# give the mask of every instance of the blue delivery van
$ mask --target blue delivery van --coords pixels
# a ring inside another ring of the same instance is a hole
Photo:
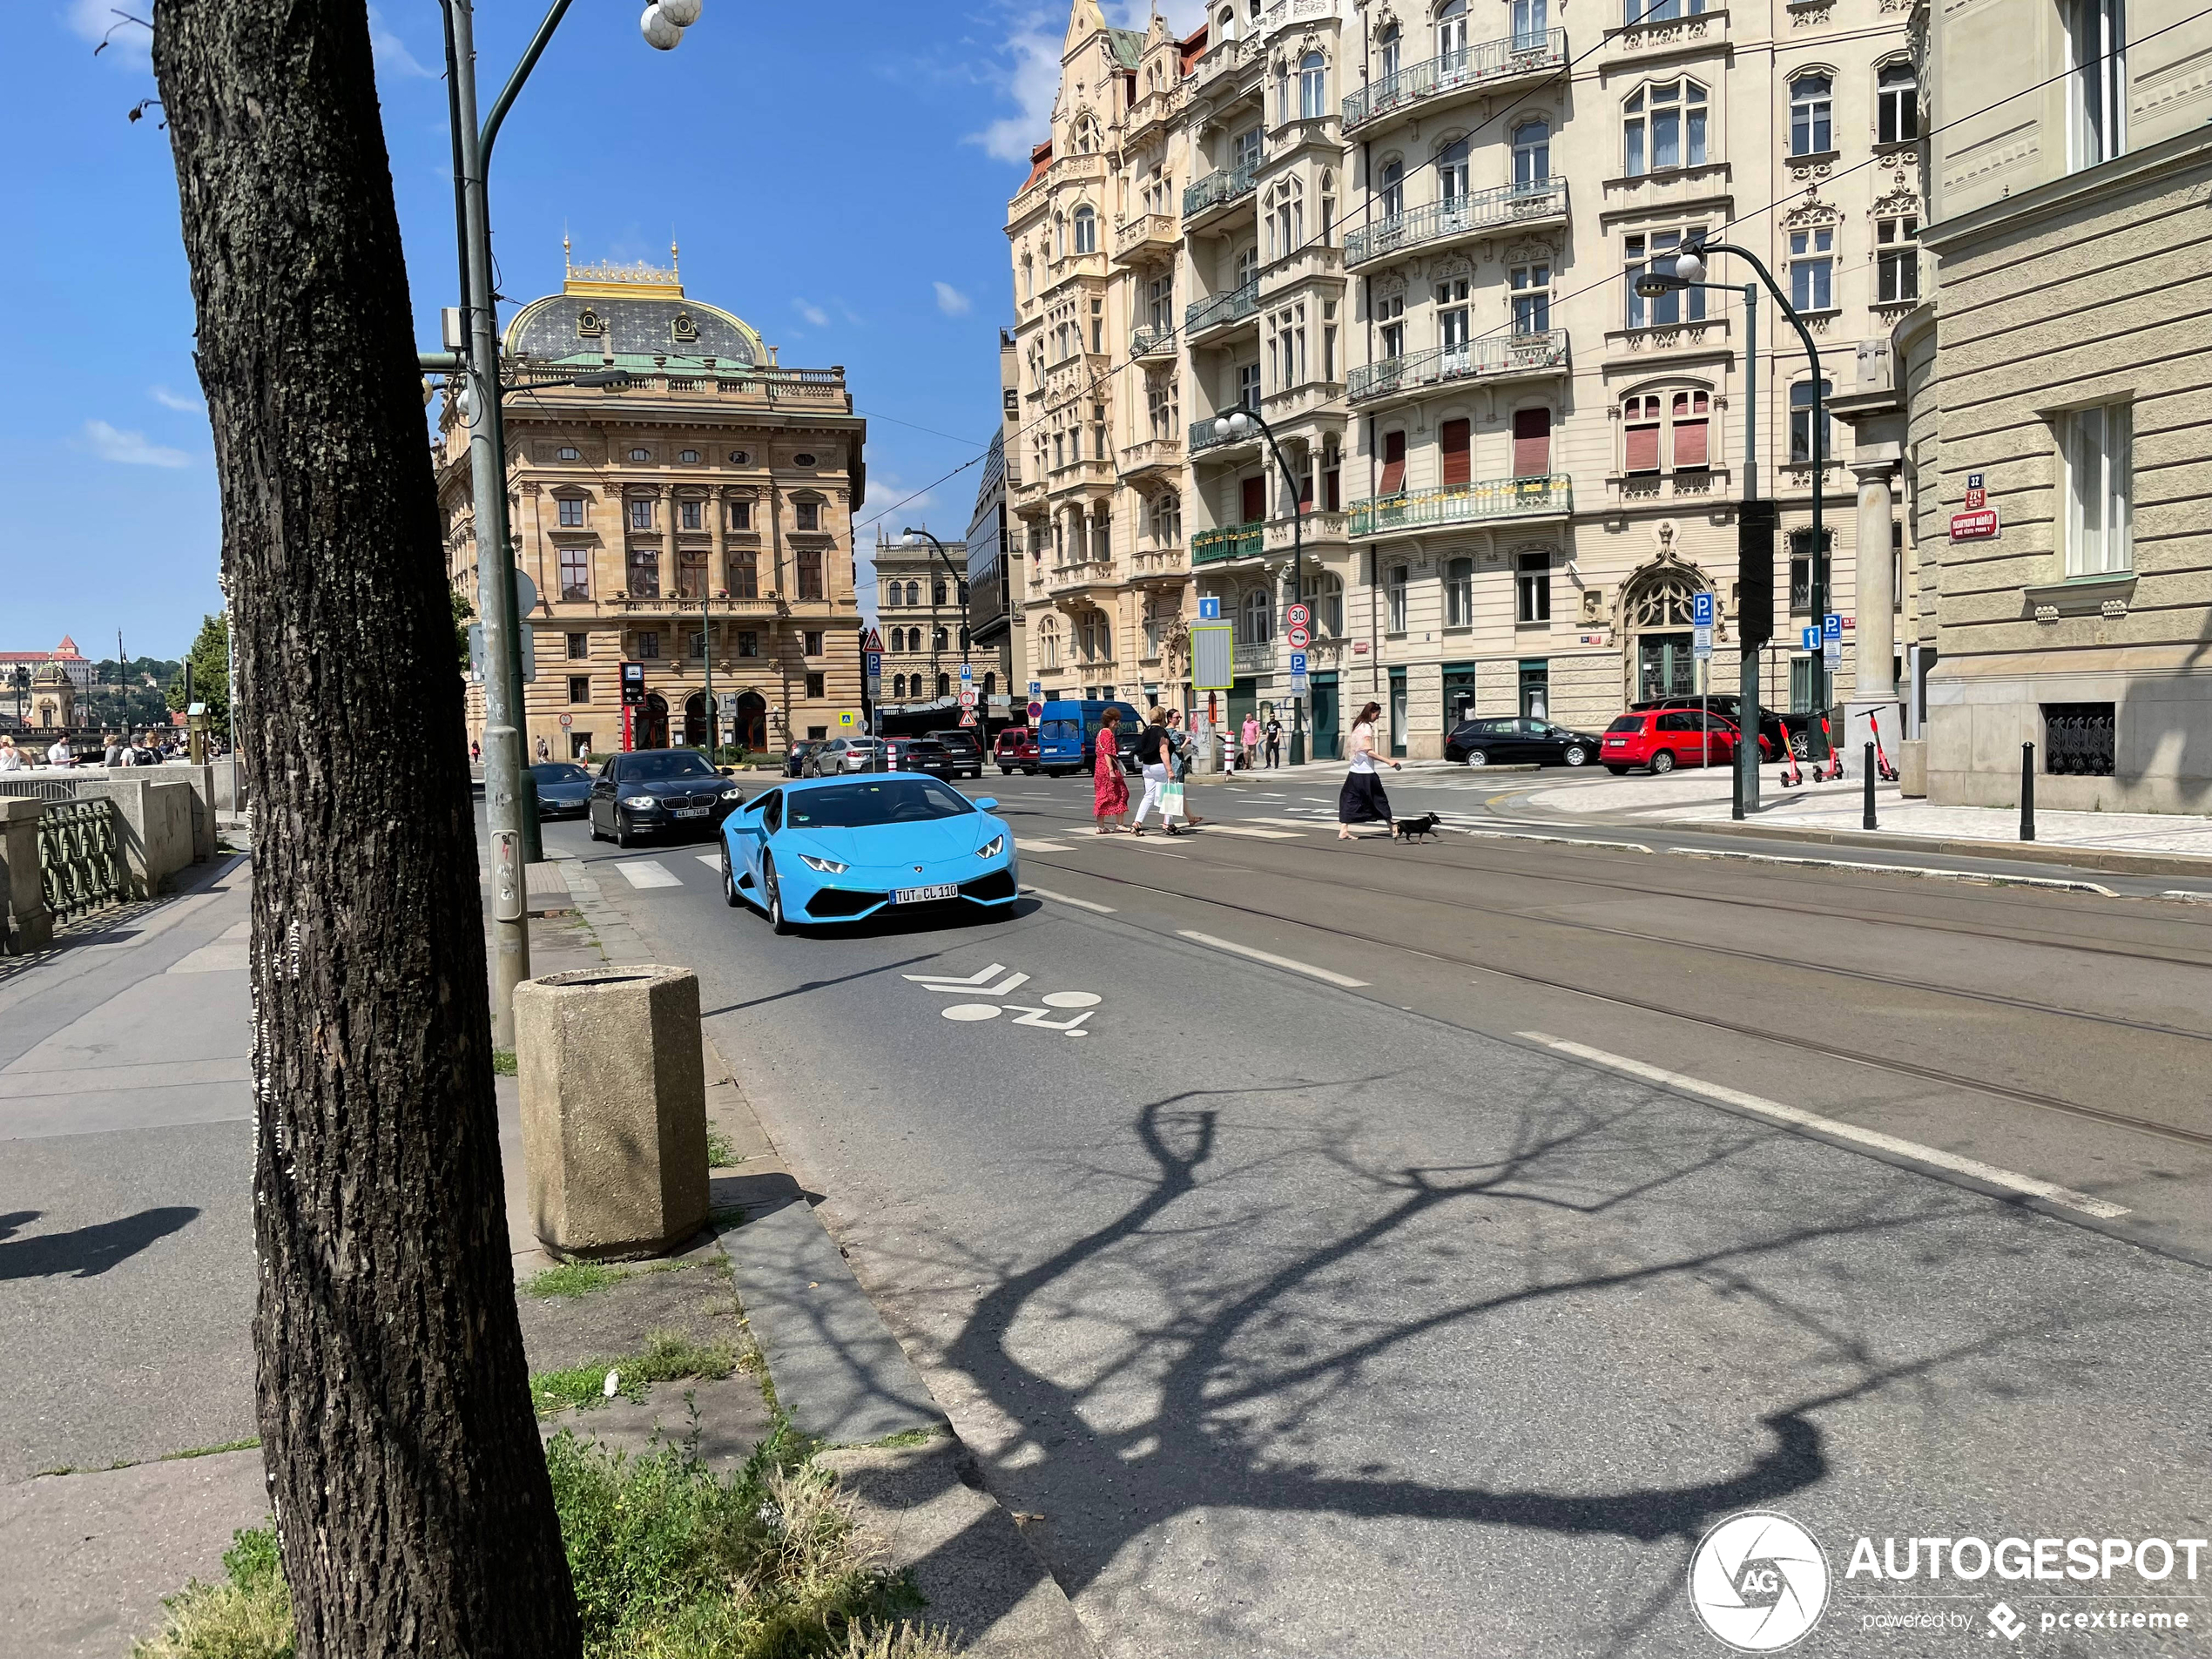
[[[1037,732],[1040,766],[1049,775],[1057,776],[1077,771],[1090,772],[1096,765],[1096,740],[1106,709],[1117,708],[1122,711],[1117,739],[1124,769],[1133,773],[1140,770],[1134,752],[1136,735],[1143,730],[1143,721],[1136,708],[1126,702],[1088,699],[1044,702]]]

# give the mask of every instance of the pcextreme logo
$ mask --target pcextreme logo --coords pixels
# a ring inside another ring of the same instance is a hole
[[[1767,1653],[1791,1647],[1816,1627],[1828,1602],[1830,1576],[1825,1556],[1810,1532],[1787,1517],[1772,1512],[1751,1511],[1724,1518],[1706,1534],[1690,1559],[1688,1591],[1693,1609],[1710,1633],[1730,1647],[1742,1652]]]

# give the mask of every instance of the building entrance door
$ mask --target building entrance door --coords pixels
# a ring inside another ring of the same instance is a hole
[[[669,746],[670,710],[665,698],[658,692],[650,692],[644,705],[637,709],[634,747],[640,750],[665,748]]]
[[[685,743],[687,746],[706,748],[710,737],[706,696],[703,691],[692,693],[685,701],[684,722]]]
[[[1312,718],[1311,755],[1315,760],[1339,759],[1339,678],[1334,672],[1313,675],[1311,678]]]
[[[1638,639],[1638,702],[1673,696],[1692,694],[1696,690],[1693,637],[1689,633],[1643,634]]]
[[[757,752],[766,750],[766,706],[765,698],[757,692],[746,691],[738,696],[736,707],[736,725],[737,742],[750,751]]]

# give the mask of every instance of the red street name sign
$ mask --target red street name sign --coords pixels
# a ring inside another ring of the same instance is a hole
[[[1950,539],[1954,542],[1997,538],[2000,533],[1999,515],[1995,508],[1983,508],[1952,515],[1950,526]]]

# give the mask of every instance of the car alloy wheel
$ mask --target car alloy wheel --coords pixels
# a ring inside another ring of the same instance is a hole
[[[762,873],[767,903],[767,915],[773,932],[779,935],[789,935],[794,928],[786,918],[779,880],[777,877],[772,858],[764,858]]]
[[[1487,766],[1487,757],[1486,752],[1478,749],[1468,752],[1465,763],[1471,768],[1479,768]]]
[[[1654,752],[1649,763],[1649,769],[1653,775],[1662,775],[1670,772],[1676,766],[1675,758],[1669,750],[1662,749]]]
[[[1569,745],[1564,752],[1562,757],[1565,765],[1570,768],[1583,766],[1588,758],[1587,752],[1579,745]]]
[[[725,902],[731,907],[738,907],[742,901],[737,885],[728,843],[725,838],[721,844],[721,873]]]
[[[636,843],[636,839],[617,811],[615,820],[616,826],[614,839],[618,848],[629,851]]]

